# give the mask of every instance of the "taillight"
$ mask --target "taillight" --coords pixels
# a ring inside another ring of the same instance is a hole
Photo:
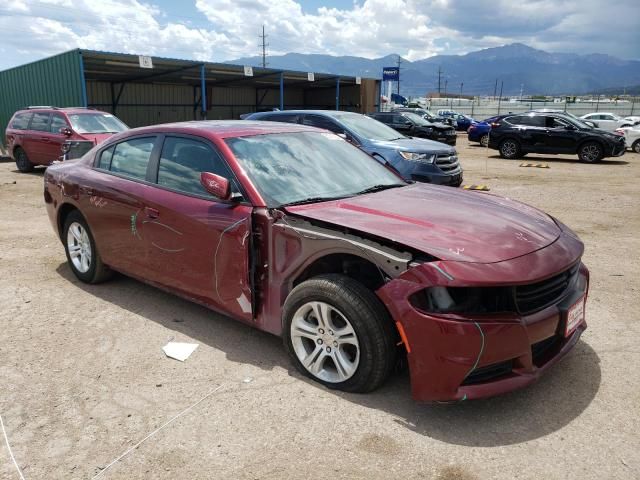
[[[624,136],[624,132],[625,133],[623,129],[616,129],[614,132],[615,134],[622,135]]]
[[[501,124],[497,122],[493,122],[491,123],[490,124],[491,128],[496,128],[500,126]]]

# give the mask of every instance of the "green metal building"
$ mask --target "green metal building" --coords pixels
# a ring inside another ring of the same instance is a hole
[[[377,110],[380,96],[380,80],[348,76],[275,69],[226,64],[75,49],[67,52],[0,72],[0,137],[4,143],[4,132],[8,122],[15,111],[32,105],[47,105],[61,107],[77,106],[94,108],[112,113],[132,127],[161,123],[199,119],[237,119],[241,114],[274,108],[285,109],[307,109],[311,108],[348,110],[363,113]]]

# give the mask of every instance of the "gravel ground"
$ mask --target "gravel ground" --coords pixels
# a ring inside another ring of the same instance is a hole
[[[452,480],[493,479],[625,479],[640,478],[640,381],[639,312],[640,155],[629,152],[621,158],[594,165],[579,164],[573,157],[529,155],[525,161],[547,161],[550,169],[520,168],[520,161],[507,161],[459,136],[458,148],[465,171],[465,183],[486,184],[496,193],[541,207],[576,230],[587,245],[584,259],[592,273],[591,295],[586,308],[589,328],[570,355],[532,387],[497,398],[454,405],[421,405],[411,401],[407,372],[396,374],[381,390],[365,396],[333,392],[300,377],[290,365],[279,339],[249,328],[203,308],[122,276],[97,287],[80,284],[67,267],[63,250],[48,221],[42,198],[42,171],[19,175],[13,163],[0,162],[0,411],[13,453],[26,479],[148,479],[192,479],[199,478],[268,479],[321,477],[382,479],[391,478]],[[170,339],[199,343],[199,349],[184,363],[166,358],[160,348]],[[0,437],[0,479],[19,479],[4,440]],[[163,424],[207,395],[202,401],[104,471],[111,462]]]

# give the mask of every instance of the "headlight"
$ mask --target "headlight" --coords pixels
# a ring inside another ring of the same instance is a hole
[[[492,313],[515,312],[516,310],[513,300],[513,295],[511,287],[445,287],[437,286],[424,289],[412,295],[409,299],[413,306],[427,313],[487,314]]]
[[[419,162],[426,163],[433,163],[435,156],[431,154],[425,153],[417,153],[413,152],[399,151],[400,155],[406,160]]]

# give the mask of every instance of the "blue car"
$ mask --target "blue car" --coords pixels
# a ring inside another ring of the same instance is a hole
[[[463,171],[454,148],[439,142],[418,138],[407,137],[382,123],[367,116],[349,112],[324,110],[289,110],[274,112],[259,112],[247,116],[246,120],[260,120],[302,124],[324,129],[336,133],[372,156],[382,163],[390,165],[394,169],[406,180],[459,187],[463,179]]]
[[[476,122],[469,127],[467,131],[468,133],[468,140],[471,142],[478,142],[484,147],[488,146],[489,139],[489,135],[491,128],[491,124],[496,117],[492,117],[480,122]]]
[[[440,109],[442,110],[438,110],[438,115],[443,116],[441,117],[449,118],[456,122],[455,126],[458,131],[467,131],[470,126],[477,121],[466,115],[450,110]]]

